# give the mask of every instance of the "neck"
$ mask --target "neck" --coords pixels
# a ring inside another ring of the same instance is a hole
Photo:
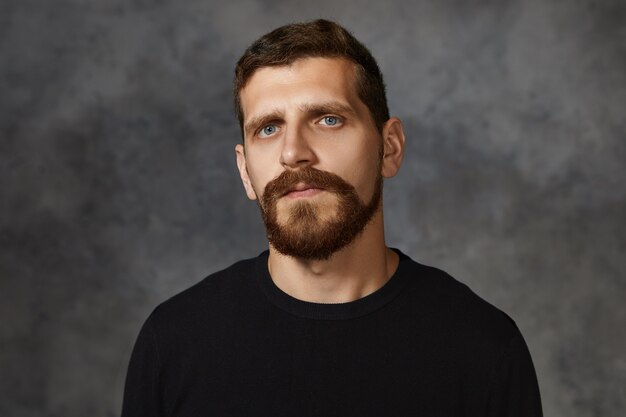
[[[278,252],[270,245],[270,252],[268,266],[273,281],[281,290],[299,300],[320,303],[343,303],[360,299],[382,287],[394,273],[399,262],[398,255],[385,245],[382,210],[379,210],[354,242],[334,254],[328,260],[306,260],[283,255]]]

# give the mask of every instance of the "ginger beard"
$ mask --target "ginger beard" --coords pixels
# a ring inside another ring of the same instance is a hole
[[[367,204],[362,201],[353,186],[335,174],[309,167],[296,170],[287,170],[266,185],[263,195],[259,204],[270,244],[279,252],[285,255],[303,259],[316,260],[326,260],[333,254],[348,245],[362,232],[379,208],[382,194],[382,175],[378,175],[371,200]],[[318,188],[333,194],[336,200],[333,214],[322,212],[324,205],[314,201],[295,201],[283,208],[289,212],[279,220],[278,209],[278,202],[299,183],[304,183],[313,188]]]

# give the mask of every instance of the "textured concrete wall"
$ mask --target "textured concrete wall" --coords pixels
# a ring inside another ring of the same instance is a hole
[[[0,415],[13,417],[118,415],[127,361],[140,324],[157,303],[237,259],[256,255],[266,246],[257,207],[246,200],[236,173],[233,148],[240,134],[230,107],[230,85],[234,63],[247,44],[263,33],[286,22],[325,17],[341,21],[372,49],[386,75],[391,111],[405,121],[408,138],[406,161],[399,176],[385,184],[388,241],[420,261],[445,269],[516,319],[534,356],[547,416],[618,416],[626,410],[626,5],[623,1],[375,1],[365,2],[248,0],[219,2],[208,0],[2,0],[0,12]]]

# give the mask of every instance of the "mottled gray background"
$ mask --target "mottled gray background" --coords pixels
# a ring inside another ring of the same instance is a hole
[[[626,1],[326,1],[300,1],[118,0],[1,0],[0,17],[0,415],[14,417],[49,416],[117,416],[129,354],[141,323],[157,303],[238,259],[257,255],[266,245],[256,205],[247,201],[237,177],[233,149],[240,136],[231,108],[230,85],[234,63],[247,44],[265,32],[284,23],[322,17],[337,19],[373,50],[386,76],[391,112],[404,120],[408,136],[406,161],[398,177],[385,184],[388,241],[421,262],[442,267],[517,320],[534,357],[547,416],[623,416],[626,401]]]

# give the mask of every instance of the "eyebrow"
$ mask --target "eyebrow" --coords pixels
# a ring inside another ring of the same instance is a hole
[[[244,133],[250,133],[254,131],[259,127],[274,121],[282,120],[284,116],[283,112],[277,109],[276,109],[268,113],[259,115],[252,118],[244,124]]]
[[[330,102],[316,103],[305,103],[299,106],[300,111],[312,114],[318,114],[320,115],[330,113],[336,113],[345,114],[356,115],[355,110],[350,106],[341,102],[335,101],[328,101]]]
[[[321,115],[330,113],[348,115],[356,115],[356,111],[349,105],[338,101],[328,101],[330,102],[314,103],[304,103],[298,106],[299,110],[304,113],[308,113],[312,115]],[[253,117],[244,125],[244,131],[249,134],[261,126],[273,122],[282,121],[284,118],[284,112],[278,109],[275,109],[270,112]]]

